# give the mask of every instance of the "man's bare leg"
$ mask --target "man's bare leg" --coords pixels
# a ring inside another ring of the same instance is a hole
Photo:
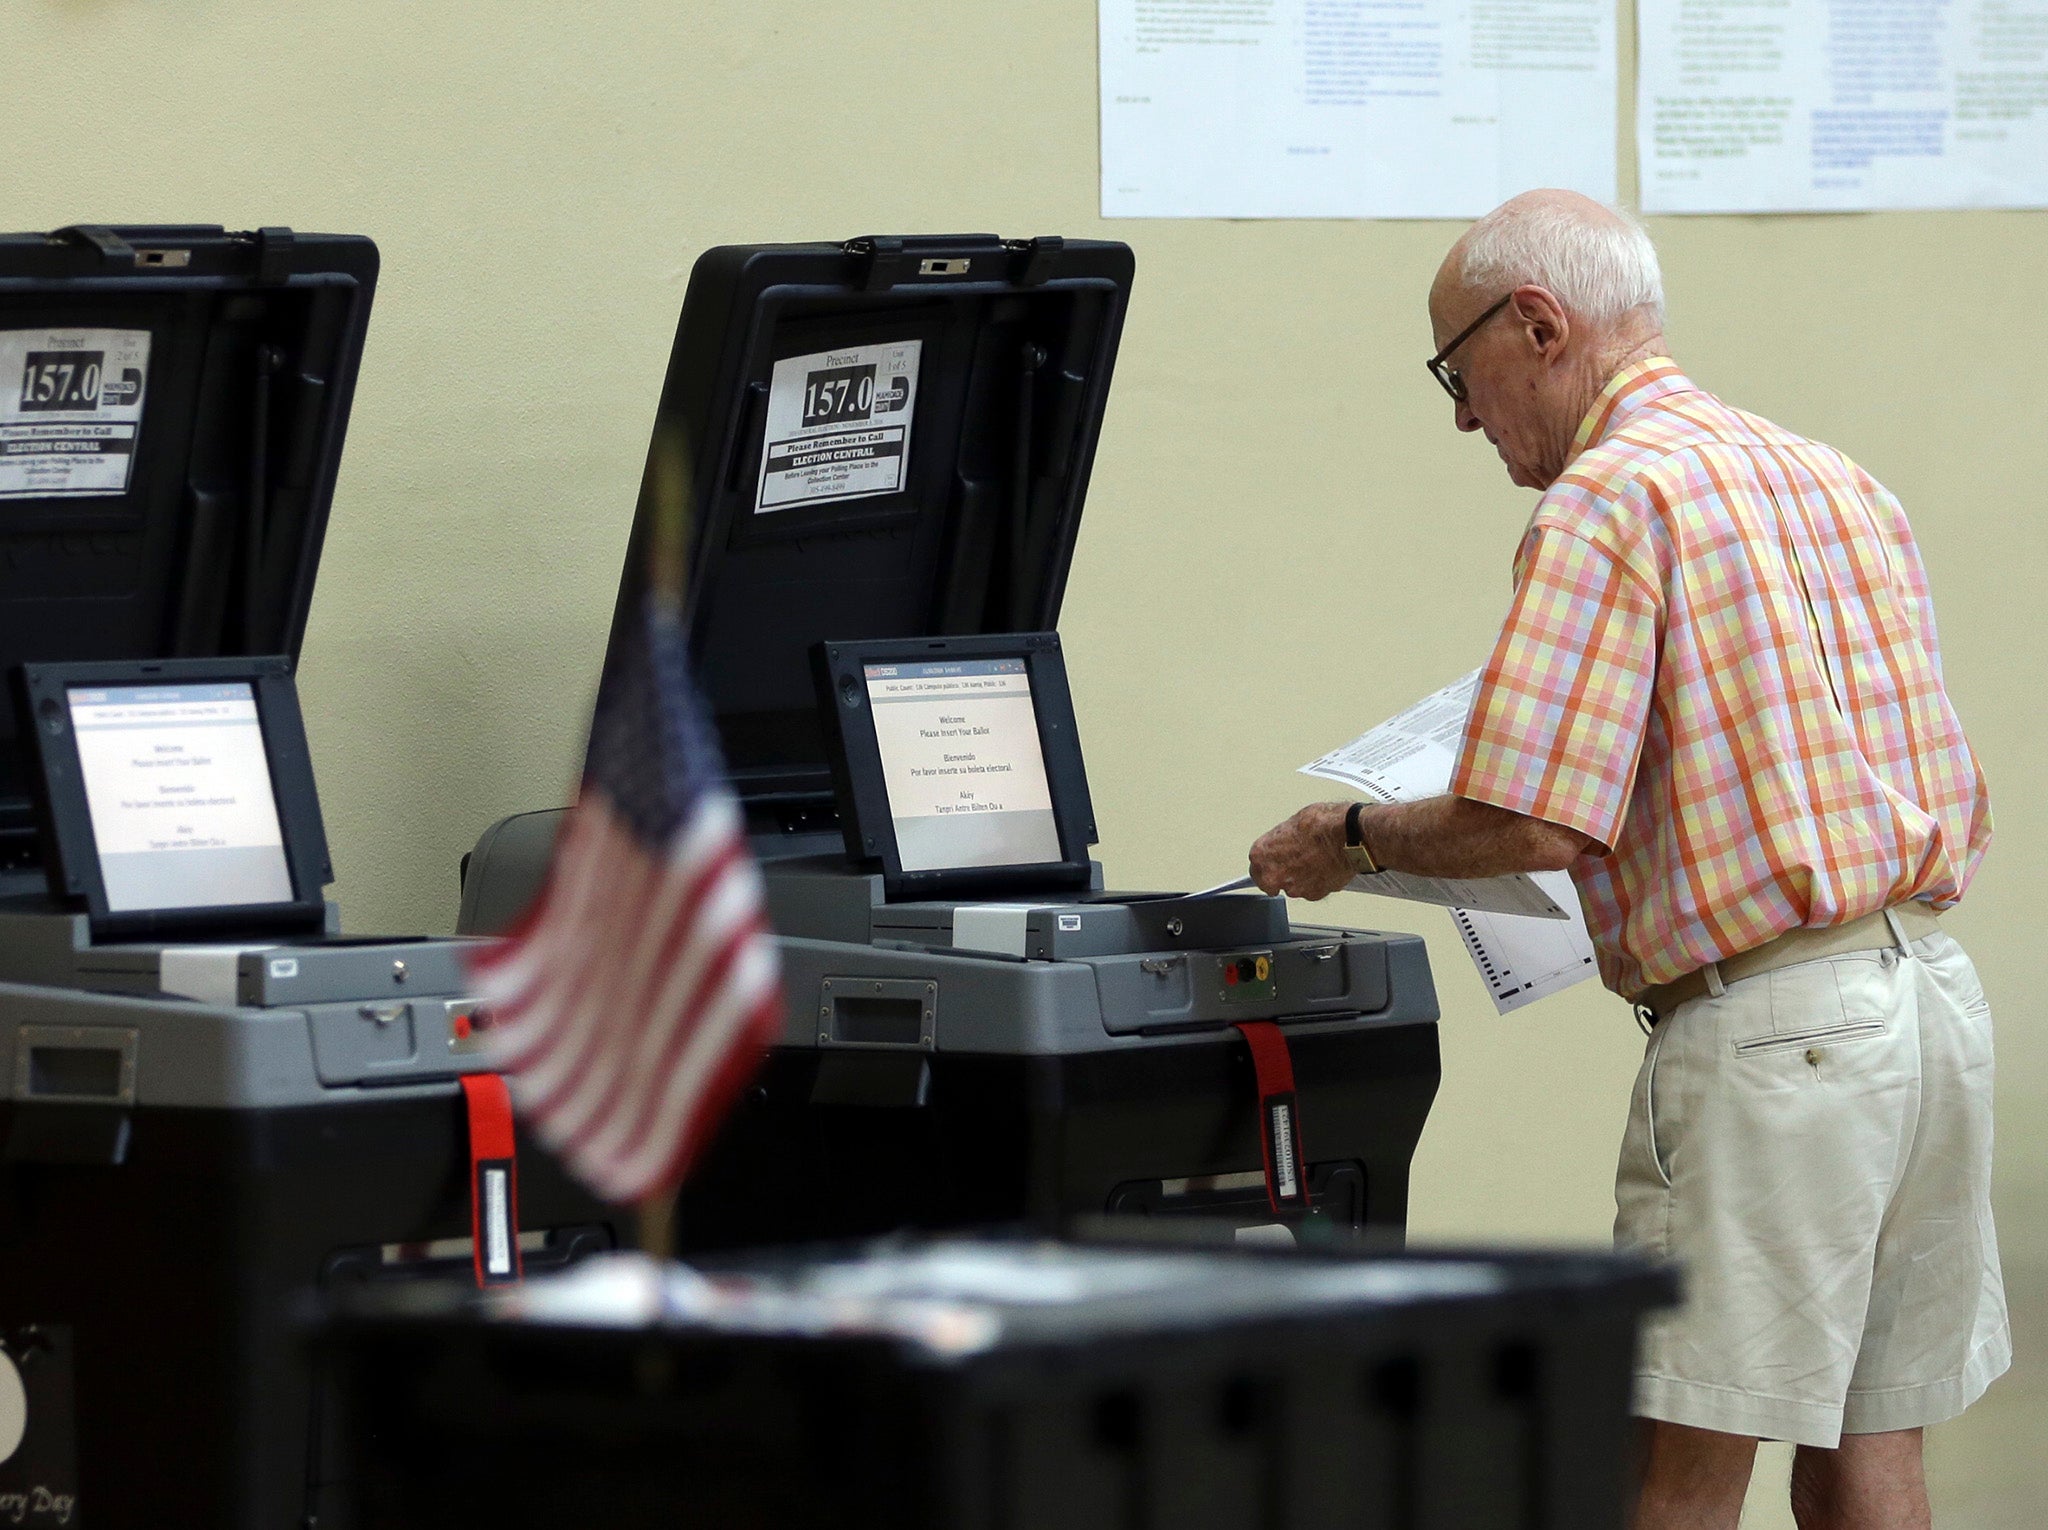
[[[1795,1451],[1791,1483],[1791,1503],[1800,1530],[1930,1530],[1931,1518],[1924,1473],[1922,1429],[1842,1436],[1839,1449],[1826,1450],[1802,1446]]]
[[[1631,1530],[1737,1530],[1755,1458],[1757,1439],[1644,1419],[1640,1438],[1642,1479]]]

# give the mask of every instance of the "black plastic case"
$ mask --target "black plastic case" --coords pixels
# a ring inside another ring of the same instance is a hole
[[[590,1522],[621,1530],[700,1524],[743,1530],[1164,1530],[1340,1530],[1622,1530],[1633,1433],[1630,1375],[1640,1320],[1673,1299],[1673,1276],[1619,1256],[1464,1252],[1375,1261],[1365,1269],[1301,1255],[1188,1254],[1189,1278],[1170,1289],[1031,1296],[1028,1259],[1015,1298],[947,1303],[963,1336],[987,1313],[997,1331],[949,1351],[862,1321],[858,1306],[834,1326],[801,1333],[794,1319],[757,1333],[693,1322],[587,1327],[378,1302],[341,1326],[331,1349],[341,1366],[364,1522],[399,1530],[542,1530]],[[736,1261],[729,1274],[797,1284],[844,1253]],[[887,1288],[891,1263],[918,1259],[915,1241],[869,1248],[863,1286]],[[1142,1270],[1157,1248],[1119,1259]]]
[[[696,667],[759,853],[811,853],[839,846],[825,739],[811,685],[808,652],[817,641],[1035,631],[1055,628],[1132,281],[1133,255],[1123,243],[971,234],[712,248],[696,262],[671,356],[621,593],[621,611],[635,610],[650,537],[662,523],[659,494],[688,485],[688,609]],[[919,348],[905,468],[897,491],[760,511],[777,362],[915,341]]]
[[[0,672],[26,661],[131,660],[273,654],[298,658],[379,266],[376,245],[362,236],[295,233],[283,227],[236,234],[209,225],[80,226],[45,234],[0,234]],[[108,356],[103,402],[130,384],[140,389],[139,421],[112,404],[98,411],[22,410],[22,390],[54,392],[51,336],[146,335],[146,358]],[[0,708],[0,872],[30,868],[35,856],[30,766],[12,708]],[[102,416],[129,459],[122,474],[36,474],[22,469],[24,453],[39,453],[28,424],[90,425]]]

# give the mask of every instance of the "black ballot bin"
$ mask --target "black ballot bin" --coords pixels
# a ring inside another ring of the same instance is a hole
[[[1631,1369],[1640,1319],[1675,1294],[1671,1274],[1620,1256],[1560,1253],[1421,1253],[1365,1258],[1251,1250],[976,1241],[954,1238],[740,1259],[706,1276],[625,1255],[485,1300],[405,1294],[341,1312],[320,1340],[335,1375],[360,1522],[400,1530],[553,1530],[563,1526],[943,1530],[1620,1530],[1628,1471]]]

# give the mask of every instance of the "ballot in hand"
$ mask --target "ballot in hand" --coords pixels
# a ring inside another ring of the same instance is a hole
[[[1248,874],[1184,895],[1189,899],[1204,898],[1230,892],[1253,888],[1253,879]]]
[[[1342,851],[1344,818],[1351,804],[1345,802],[1324,802],[1306,806],[1256,840],[1250,850],[1250,881],[1264,891],[1316,902],[1350,883],[1355,873]]]

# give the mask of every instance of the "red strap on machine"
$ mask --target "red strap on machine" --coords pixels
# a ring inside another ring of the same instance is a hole
[[[1308,1211],[1311,1206],[1301,1139],[1292,1065],[1286,1038],[1274,1021],[1243,1021],[1235,1025],[1248,1043],[1253,1061],[1260,1107],[1262,1149],[1269,1205],[1276,1214]]]
[[[481,1287],[517,1283],[522,1275],[518,1238],[516,1153],[510,1096],[502,1076],[487,1073],[462,1076],[460,1080],[466,1100],[469,1143],[473,1254],[476,1283]]]

